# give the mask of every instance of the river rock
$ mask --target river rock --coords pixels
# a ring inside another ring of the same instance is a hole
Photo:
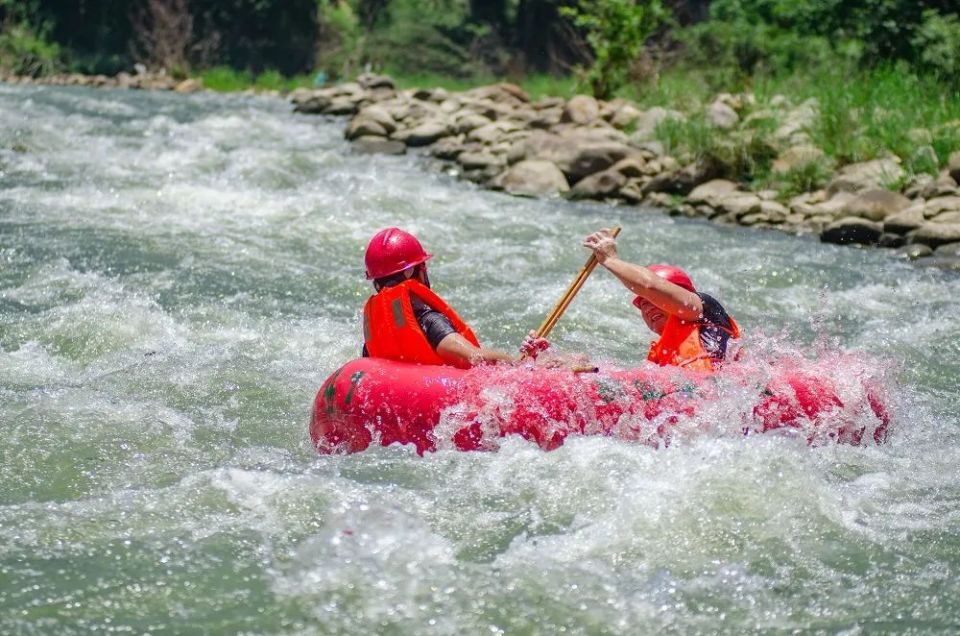
[[[347,127],[345,134],[347,139],[352,140],[363,136],[388,137],[388,131],[376,121],[363,115],[359,115],[351,120]]]
[[[925,199],[929,199],[960,194],[957,182],[945,171],[930,183],[926,184],[919,192],[919,196]]]
[[[177,93],[185,94],[198,92],[203,90],[203,84],[201,80],[192,78],[188,78],[177,84],[174,89]]]
[[[874,221],[882,221],[887,217],[902,211],[911,205],[911,201],[903,195],[884,189],[869,189],[861,192],[846,204],[843,211],[847,216],[857,216]]]
[[[960,242],[960,224],[932,223],[928,222],[908,235],[908,241],[912,243],[920,243],[935,248],[948,243]]]
[[[924,214],[927,219],[931,219],[945,212],[960,210],[960,196],[947,196],[932,199],[926,202],[924,209]]]
[[[505,158],[501,156],[497,156],[487,151],[466,151],[461,153],[457,156],[456,161],[466,170],[484,170],[502,167],[505,163]]]
[[[615,197],[620,188],[626,184],[627,178],[617,170],[610,169],[590,175],[577,182],[569,192],[568,196],[573,199],[602,199]]]
[[[376,89],[383,88],[396,89],[395,84],[392,78],[386,75],[381,75],[369,73],[364,73],[357,77],[356,81],[359,86],[365,89]]]
[[[722,199],[729,196],[738,190],[738,185],[731,181],[723,179],[713,179],[694,188],[687,197],[687,201],[692,204],[705,204],[714,208],[718,207]]]
[[[638,155],[623,159],[613,165],[611,169],[616,171],[628,178],[635,178],[643,176],[647,174],[647,167],[646,163],[642,157]]]
[[[404,141],[407,145],[416,147],[430,145],[442,137],[450,135],[450,128],[446,121],[434,120],[424,122],[409,130],[395,135],[398,140]]]
[[[885,248],[899,248],[906,244],[906,238],[899,234],[890,233],[884,232],[879,238],[877,242],[878,247]]]
[[[580,146],[576,146],[557,157],[556,164],[567,176],[571,181],[575,182],[587,176],[607,169],[623,159],[634,155],[635,151],[628,146],[618,142],[601,142]]]
[[[514,122],[504,121],[496,121],[474,129],[468,133],[467,138],[471,140],[486,144],[492,144],[510,132],[516,131],[521,129],[520,125]]]
[[[960,258],[960,242],[955,242],[942,245],[936,248],[934,252],[936,256],[953,257]]]
[[[928,246],[920,244],[910,244],[897,249],[895,253],[899,256],[906,258],[912,261],[921,258],[927,257],[933,255],[933,249]]]
[[[299,96],[299,101],[294,101],[294,111],[303,114],[321,114],[326,112],[332,102],[332,97],[326,94],[303,94]]]
[[[960,210],[951,211],[943,212],[931,219],[932,222],[937,223],[960,223]]]
[[[922,226],[925,222],[924,207],[923,201],[909,207],[895,214],[886,217],[883,221],[883,228],[884,232],[899,234],[906,234]]]
[[[739,116],[733,108],[727,104],[721,101],[715,101],[705,110],[705,117],[708,124],[715,128],[723,130],[729,130],[735,128],[740,120]]]
[[[641,116],[643,112],[630,103],[624,103],[621,107],[614,112],[611,118],[610,123],[618,129],[624,129],[632,126]]]
[[[760,213],[762,201],[759,197],[752,193],[745,192],[743,193],[735,193],[721,199],[719,205],[719,209],[724,213],[733,215],[738,220],[748,215]]]
[[[818,162],[823,161],[825,156],[823,151],[818,147],[810,145],[802,145],[789,148],[778,156],[772,165],[773,172],[779,174],[784,174],[794,170],[802,169]]]
[[[882,227],[880,223],[863,218],[850,216],[842,218],[827,225],[820,234],[821,241],[825,243],[875,245],[882,234]]]
[[[685,195],[689,193],[697,186],[708,181],[717,175],[716,165],[711,162],[703,161],[697,161],[680,169],[659,175],[653,178],[643,189],[645,195],[655,192],[666,192],[672,194]]]
[[[870,189],[881,189],[888,184],[896,182],[903,178],[905,174],[904,170],[894,158],[884,158],[866,162],[848,165],[842,168],[830,183],[827,189],[831,195],[841,191],[855,193]]]
[[[642,111],[635,121],[635,130],[630,138],[630,142],[636,145],[642,142],[656,139],[656,130],[659,125],[668,120],[679,121],[686,121],[686,116],[682,113],[678,111],[666,109],[660,106],[651,108],[646,111]]]
[[[584,95],[576,95],[567,102],[564,108],[561,121],[573,123],[579,125],[584,125],[589,124],[599,118],[600,110],[597,100],[590,96]]]
[[[567,192],[570,188],[566,178],[561,170],[551,161],[534,159],[521,161],[512,166],[498,178],[498,186],[509,193],[515,195],[541,197]]]
[[[763,200],[761,196],[760,212],[765,215],[770,223],[776,224],[783,223],[789,214],[789,210],[782,204],[773,200]]]
[[[356,102],[347,97],[336,97],[330,101],[329,105],[323,110],[323,114],[334,115],[352,115],[356,113],[358,108]]]
[[[388,140],[382,137],[359,137],[353,141],[351,148],[355,152],[363,154],[375,154],[402,155],[406,153],[406,145],[400,141],[392,140]]]
[[[357,118],[362,117],[368,119],[377,123],[385,130],[387,134],[392,134],[397,128],[397,124],[393,117],[387,109],[379,105],[372,104],[364,107],[358,112]]]
[[[454,127],[457,133],[468,133],[474,129],[478,129],[491,124],[492,122],[488,117],[469,111],[463,115],[456,119]]]
[[[960,183],[960,151],[956,151],[951,153],[948,160],[948,164],[947,168],[949,175],[955,182]]]

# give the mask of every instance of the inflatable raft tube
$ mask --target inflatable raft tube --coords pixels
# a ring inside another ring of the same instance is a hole
[[[668,444],[674,426],[681,421],[692,421],[704,406],[719,397],[716,377],[646,364],[638,369],[579,374],[568,370],[528,366],[491,365],[464,370],[448,366],[420,365],[372,358],[361,358],[346,363],[326,380],[315,397],[309,432],[318,451],[325,453],[358,453],[373,444],[413,444],[420,455],[441,446],[469,450],[495,448],[497,438],[516,433],[549,450],[558,447],[571,434],[613,435],[655,445]],[[880,399],[866,386],[856,406],[846,406],[828,380],[795,372],[758,384],[745,380],[740,384],[757,397],[741,414],[744,434],[782,429],[799,429],[811,442],[826,439],[844,443],[883,442],[890,419]],[[730,374],[724,369],[724,381],[729,388]]]

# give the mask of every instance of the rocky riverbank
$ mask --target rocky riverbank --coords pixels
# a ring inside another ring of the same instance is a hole
[[[519,86],[502,83],[455,93],[440,89],[397,90],[391,77],[365,75],[352,82],[319,89],[298,89],[288,95],[298,113],[349,116],[345,134],[358,152],[402,154],[409,148],[419,148],[439,161],[443,169],[482,186],[520,196],[587,199],[660,208],[672,215],[706,218],[714,222],[818,235],[823,242],[890,248],[898,255],[927,265],[960,271],[960,150],[950,155],[947,167],[936,175],[908,173],[902,158],[895,155],[839,167],[823,188],[788,196],[795,175],[832,166],[829,158],[809,140],[820,106],[812,99],[795,105],[782,95],[761,104],[752,94],[722,94],[703,109],[687,113],[659,107],[644,110],[626,100],[601,101],[581,94],[568,100],[550,96],[533,102]],[[205,90],[198,79],[177,79],[142,69],[110,77],[73,74],[34,78],[2,76],[5,83],[193,92]],[[717,136],[716,152],[700,156],[669,144],[670,125],[679,126],[697,121]],[[766,188],[752,191],[735,178],[738,167],[751,153],[771,157],[774,178]],[[931,131],[915,130],[918,145],[915,155],[935,166],[940,160],[924,139]]]
[[[781,95],[760,106],[753,94],[720,95],[702,111],[687,113],[656,107],[644,110],[625,100],[600,101],[580,94],[568,100],[550,97],[532,101],[519,86],[503,83],[455,93],[440,89],[397,90],[390,77],[366,75],[354,82],[316,90],[298,89],[289,95],[298,113],[350,116],[345,134],[358,152],[402,154],[409,148],[420,148],[440,161],[445,169],[482,186],[521,196],[557,196],[663,208],[673,215],[706,218],[716,222],[818,235],[823,242],[894,249],[898,255],[941,268],[960,270],[960,151],[951,155],[948,168],[937,175],[910,175],[896,155],[840,167],[822,189],[786,196],[790,176],[829,164],[822,151],[809,142],[818,107],[814,99],[795,105]],[[706,157],[672,152],[661,137],[669,122],[686,122],[698,117],[730,150]],[[767,189],[752,192],[727,176],[736,173],[734,162],[757,146],[772,159],[772,174],[783,176],[783,184],[774,178]],[[758,120],[771,132],[762,136],[757,133]],[[920,144],[918,152],[930,154],[934,148]]]

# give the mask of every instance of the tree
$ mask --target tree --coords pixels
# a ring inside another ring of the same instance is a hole
[[[574,25],[584,30],[594,58],[591,66],[584,73],[594,96],[598,98],[608,98],[626,83],[629,68],[639,57],[647,40],[666,20],[668,13],[660,0],[579,0],[575,6],[561,8],[561,13],[572,18]]]

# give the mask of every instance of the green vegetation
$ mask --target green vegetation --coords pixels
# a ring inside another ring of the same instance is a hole
[[[117,72],[139,62],[177,76],[193,72],[208,88],[223,91],[258,88],[284,91],[313,84],[318,73],[331,82],[350,79],[367,70],[391,74],[400,88],[430,86],[456,91],[501,80],[519,84],[535,99],[548,95],[567,97],[586,89],[602,98],[625,97],[643,108],[659,106],[686,114],[686,120],[667,120],[656,131],[666,146],[681,159],[698,159],[719,165],[725,175],[756,185],[775,184],[787,193],[822,186],[835,166],[896,153],[910,173],[936,173],[960,145],[960,5],[944,0],[256,0],[107,0],[79,3],[69,0],[0,0],[0,70],[34,76],[58,71]],[[703,112],[720,93],[756,96],[736,108],[741,122],[725,131],[708,124]],[[786,148],[799,144],[823,150],[824,160],[773,170],[774,161]],[[801,114],[806,120],[786,134],[783,128]]]
[[[575,5],[562,7],[561,14],[572,19],[573,25],[583,31],[592,52],[592,60],[588,67],[580,70],[594,97],[608,98],[628,83],[629,75],[641,59],[641,54],[647,41],[667,17],[667,12],[659,0],[579,0]]]
[[[61,51],[59,46],[48,39],[49,25],[38,18],[37,3],[12,0],[0,0],[0,58],[0,70],[20,75],[37,76],[53,73],[60,68]]]

